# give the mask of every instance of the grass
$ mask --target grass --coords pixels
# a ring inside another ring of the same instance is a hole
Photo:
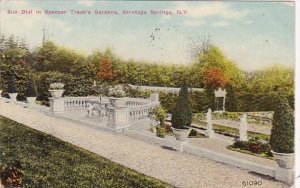
[[[239,130],[235,128],[228,127],[216,124],[213,124],[213,128],[215,131],[215,133],[238,138],[239,136]],[[250,131],[248,131],[248,136],[254,138],[258,138],[260,140],[269,140],[269,135],[258,133]],[[193,123],[197,123],[198,127],[204,130],[205,128],[206,127],[204,122],[198,120],[194,120]]]
[[[54,137],[32,129],[8,119],[0,116],[0,156],[1,160],[0,165],[4,166],[14,161],[20,161],[24,174],[22,181],[23,187],[39,188],[44,187],[57,187],[61,188],[68,187],[92,188],[99,187],[120,187],[124,188],[129,187],[172,187],[172,186],[159,180],[147,176],[108,160],[93,153],[58,139]]]

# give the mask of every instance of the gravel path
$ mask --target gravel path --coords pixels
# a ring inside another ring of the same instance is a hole
[[[121,164],[145,174],[162,180],[178,187],[190,188],[195,187],[223,188],[248,187],[242,185],[243,181],[261,181],[262,185],[258,187],[274,188],[279,187],[289,187],[285,184],[274,180],[268,177],[261,176],[242,169],[216,162],[208,159],[174,151],[163,149],[157,145],[152,145],[136,139],[122,135],[103,131],[88,127],[66,120],[48,116],[41,112],[27,108],[23,108],[17,105],[6,103],[0,99],[0,115],[4,116],[33,128],[55,136],[56,137],[93,152],[106,158]]]

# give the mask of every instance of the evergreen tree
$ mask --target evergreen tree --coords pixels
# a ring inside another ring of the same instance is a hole
[[[17,91],[16,92],[15,80],[13,76],[11,75],[9,75],[8,79],[7,92],[10,93],[16,93]]]
[[[172,116],[172,121],[171,119],[172,125],[173,127],[179,129],[183,129],[187,126],[190,126],[191,124],[192,116],[192,112],[189,105],[188,92],[188,87],[186,81],[181,88],[179,92],[179,94],[175,108],[173,111]]]
[[[275,152],[284,153],[293,153],[294,151],[294,120],[292,111],[290,107],[286,98],[281,94],[279,94],[276,101],[275,105],[275,109],[273,117],[273,126],[271,131],[270,142],[272,148]]]
[[[27,79],[25,94],[26,97],[37,97],[37,89],[35,81],[31,75],[28,80]]]

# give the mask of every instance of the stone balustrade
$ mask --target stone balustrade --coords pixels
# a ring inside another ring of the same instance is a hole
[[[66,97],[62,98],[64,99],[64,108],[66,111],[75,110],[81,110],[87,108],[87,105],[88,101],[92,100],[99,101],[100,101],[100,98],[98,97]]]
[[[151,110],[160,104],[159,99],[159,95],[156,93],[152,93],[149,99],[135,98],[124,98],[126,101],[126,106],[122,108],[115,108],[110,105],[105,105],[110,102],[108,97],[91,97],[70,97],[50,98],[50,111],[54,114],[60,114],[68,111],[77,110],[88,110],[88,116],[91,117],[93,116],[93,110],[99,112],[95,114],[100,114],[101,117],[107,117],[107,126],[115,130],[121,130],[126,128],[138,121],[144,120],[148,118],[148,115]],[[105,110],[101,110],[101,113],[99,110],[102,105]],[[96,103],[98,105],[99,109],[94,108]],[[104,115],[101,116],[102,111]]]
[[[129,121],[132,122],[142,120],[148,118],[148,116],[149,112],[157,106],[159,105],[159,102],[150,102],[150,103],[138,106],[130,107],[129,108]]]

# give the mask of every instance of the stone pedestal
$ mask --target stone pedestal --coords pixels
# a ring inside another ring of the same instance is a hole
[[[53,114],[59,114],[64,113],[64,99],[62,98],[52,98],[48,99],[50,100],[50,112]]]
[[[188,141],[177,141],[177,139],[175,143],[172,148],[172,149],[176,150],[180,152],[183,152],[184,150],[184,146],[188,144]]]
[[[118,108],[108,107],[107,110],[108,122],[107,127],[111,128],[117,132],[121,132],[125,129],[129,127],[129,109],[127,108]]]
[[[294,169],[291,169],[278,167],[275,170],[275,179],[278,180],[285,182],[289,184],[292,184],[294,180]]]
[[[153,102],[158,102],[159,100],[159,94],[157,93],[152,93],[150,96],[150,101]]]

